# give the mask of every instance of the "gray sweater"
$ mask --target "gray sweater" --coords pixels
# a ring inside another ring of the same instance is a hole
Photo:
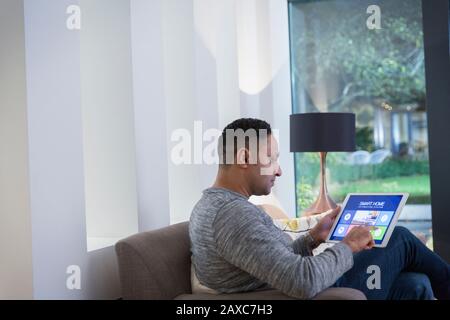
[[[207,188],[193,210],[190,219],[189,230],[194,271],[201,284],[223,293],[239,292],[275,288],[290,296],[303,299],[311,298],[324,289],[331,286],[341,276],[353,266],[353,256],[350,248],[345,243],[339,243],[316,256],[311,255],[315,243],[308,233],[293,241],[288,235],[274,225],[271,218],[262,210],[250,203],[246,197],[238,193],[223,188]]]

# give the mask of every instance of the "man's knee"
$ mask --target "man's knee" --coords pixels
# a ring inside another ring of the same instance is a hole
[[[395,299],[420,300],[428,300],[433,299],[433,292],[429,278],[425,274],[421,273],[405,272],[400,274],[394,283],[391,289],[391,299]]]
[[[413,236],[413,235],[406,227],[400,226],[396,226],[393,231],[392,236],[393,237],[405,237],[407,238]]]
[[[411,290],[412,295],[416,297],[418,299],[424,300],[428,300],[433,298],[433,293],[431,285],[429,278],[425,274],[419,273],[414,273],[414,277],[412,277]]]

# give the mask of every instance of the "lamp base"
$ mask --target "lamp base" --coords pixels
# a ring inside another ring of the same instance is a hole
[[[303,216],[309,216],[319,214],[335,208],[338,206],[328,194],[320,194],[317,200],[308,208],[304,210],[303,211]]]
[[[336,203],[331,198],[328,194],[326,183],[326,160],[327,152],[320,152],[320,178],[321,183],[320,184],[319,195],[316,201],[308,208],[303,211],[303,216],[309,216],[322,213],[337,207]]]

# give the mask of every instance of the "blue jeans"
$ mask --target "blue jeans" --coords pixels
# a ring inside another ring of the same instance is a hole
[[[450,299],[450,265],[428,248],[406,228],[397,226],[394,230],[390,240],[386,248],[376,248],[365,250],[354,255],[354,266],[341,277],[333,286],[354,288],[364,292],[368,299],[430,299],[434,296],[438,299]],[[370,289],[366,282],[377,283],[372,281],[373,271],[367,272],[370,266],[379,266],[379,287]]]
[[[401,272],[392,285],[392,286],[386,299],[391,300],[430,300],[434,298],[433,292],[429,278],[425,274],[421,273],[409,272]]]

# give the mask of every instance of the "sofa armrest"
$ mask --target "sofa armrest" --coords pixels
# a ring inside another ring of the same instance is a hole
[[[122,295],[123,299],[172,299],[181,294],[187,294],[191,293],[190,273],[190,247],[188,229],[188,222],[175,224],[161,229],[139,233],[122,240],[117,243],[115,247],[118,261]]]
[[[144,260],[139,254],[131,245],[124,241],[120,241],[115,246],[119,269],[122,297],[124,299],[150,299],[154,298],[153,292],[158,288],[157,284],[152,280],[154,279]]]

